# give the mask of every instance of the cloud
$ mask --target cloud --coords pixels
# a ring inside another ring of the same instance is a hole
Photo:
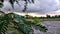
[[[35,4],[31,5],[30,3],[29,7],[30,5],[29,10],[30,8],[32,12],[33,11],[43,13],[47,13],[58,10],[60,9],[60,4],[59,0],[37,0],[39,1],[36,0]],[[33,8],[32,9],[32,7],[33,7]]]
[[[54,11],[60,10],[60,0],[35,0],[35,3],[33,4],[34,3],[28,4],[28,8],[27,11],[30,12],[34,12],[45,13],[56,12]],[[15,5],[14,6],[16,11],[21,11],[23,8],[24,2],[21,1],[20,5],[21,3],[21,7],[19,7],[15,2]],[[11,4],[10,6],[8,2],[7,5],[5,1],[4,5],[5,3],[5,7],[4,8],[6,9],[11,8],[12,10],[11,6]]]
[[[6,1],[3,3],[4,5],[2,9],[4,11],[9,9],[13,10],[9,2],[7,1]]]

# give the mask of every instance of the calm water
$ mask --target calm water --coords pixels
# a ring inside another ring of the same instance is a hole
[[[44,21],[43,20],[42,25],[45,25],[48,29],[48,31],[46,33],[42,32],[38,31],[40,30],[36,30],[35,29],[34,34],[60,34],[60,21]]]

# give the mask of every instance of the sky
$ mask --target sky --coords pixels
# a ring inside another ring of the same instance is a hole
[[[35,1],[34,5],[33,3],[30,4],[29,2],[28,4],[27,8],[28,7],[27,11],[30,12],[35,12],[43,14],[52,13],[60,12],[59,9],[60,11],[60,0],[33,0]],[[18,12],[21,12],[23,9],[24,5],[24,1],[18,1],[21,3],[18,3],[22,6],[20,8],[15,2],[14,6],[14,10]],[[4,8],[3,6],[2,10],[5,11],[9,9],[13,10],[9,2],[7,1],[9,0],[6,0],[4,3]]]

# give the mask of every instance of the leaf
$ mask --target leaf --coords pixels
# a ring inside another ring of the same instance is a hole
[[[38,24],[34,27],[41,31],[46,32],[47,30],[47,28],[46,27],[41,25],[42,24]]]
[[[24,0],[25,2],[24,8],[23,11],[24,12],[27,10],[28,2],[31,3],[31,2],[34,3],[34,0],[29,1],[31,0]]]
[[[17,3],[20,8],[21,6],[17,0],[16,0],[16,4]]]
[[[9,0],[10,3],[13,8],[14,8],[14,2],[17,0]]]
[[[4,7],[3,6],[3,3],[0,3],[0,8]]]
[[[32,3],[34,3],[34,0],[32,0]]]
[[[34,0],[28,0],[29,3],[34,3]]]
[[[24,13],[26,11],[28,2],[26,1],[28,0],[25,0],[25,3],[23,11]]]
[[[2,2],[4,2],[4,0],[0,0]]]

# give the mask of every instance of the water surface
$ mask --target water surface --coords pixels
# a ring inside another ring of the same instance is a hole
[[[49,30],[45,33],[46,32],[40,32],[39,30],[35,30],[34,33],[35,34],[60,34],[60,21],[44,21],[43,20],[42,25],[45,25],[48,29]]]

